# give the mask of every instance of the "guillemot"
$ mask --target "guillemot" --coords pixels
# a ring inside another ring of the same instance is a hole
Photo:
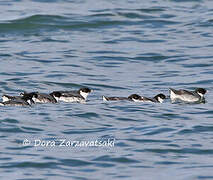
[[[155,102],[162,103],[166,97],[164,94],[159,94],[152,98],[149,98],[141,96],[137,94],[131,94],[130,96],[126,97],[109,97],[105,96],[101,97],[103,98],[103,101],[114,101],[127,100],[137,102]]]
[[[86,102],[87,98],[87,97],[92,91],[91,89],[87,88],[81,88],[81,89],[73,91],[53,91],[51,94],[53,97],[59,101],[70,102],[78,102],[82,103]]]
[[[182,89],[176,90],[172,88],[169,89],[170,93],[170,98],[173,103],[174,101],[179,100],[185,102],[193,103],[197,102],[201,102],[205,101],[204,96],[205,93],[206,95],[206,89],[202,88],[198,88],[194,90],[196,91],[190,91]]]
[[[127,98],[129,97],[112,97],[102,96],[103,101],[118,101],[127,100],[131,100]]]
[[[37,92],[29,92],[31,93],[24,92],[23,95],[30,95],[32,96],[32,100],[36,103],[56,103],[58,102],[57,99],[56,100],[52,94],[41,93]]]
[[[132,101],[137,102],[148,102],[161,103],[165,100],[163,99],[166,99],[166,96],[163,94],[159,94],[155,96],[152,98],[150,98],[142,96],[135,94],[132,95],[127,98],[130,98]]]
[[[3,100],[4,101],[0,102],[0,106],[30,106],[35,102],[32,100],[32,96],[30,95],[16,96],[12,96],[4,94],[2,97]]]
[[[22,96],[13,96],[5,94],[3,94],[2,97],[2,102],[5,102],[11,100],[17,100],[22,99]]]

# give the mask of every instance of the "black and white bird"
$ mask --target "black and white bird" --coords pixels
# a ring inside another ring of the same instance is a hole
[[[26,95],[16,96],[12,96],[4,94],[2,97],[2,102],[0,102],[0,106],[30,106],[35,102],[32,100],[32,96],[30,95],[28,95],[24,94]]]
[[[27,94],[32,94],[32,100],[36,103],[56,103],[58,102],[56,98],[51,94],[42,93],[36,92],[32,92]]]
[[[94,90],[92,90],[88,88],[81,88],[81,89],[74,91],[54,91],[50,94],[58,101],[71,102],[77,102],[82,103],[86,102],[88,95]]]
[[[103,101],[114,101],[127,100],[137,102],[151,102],[162,103],[166,97],[164,94],[159,94],[152,98],[149,98],[141,96],[137,94],[133,94],[127,97],[109,97],[103,96]]]
[[[159,103],[163,103],[163,102],[166,98],[167,97],[163,94],[159,94],[155,96],[152,98],[150,98],[142,96],[135,94],[133,94],[128,97],[128,98],[135,102],[148,102]]]
[[[114,97],[116,96],[112,97],[102,96],[103,101],[117,101],[130,100],[128,97]]]
[[[172,102],[179,100],[185,102],[193,103],[197,102],[201,102],[205,101],[204,96],[206,93],[207,92],[206,89],[202,88],[198,88],[194,90],[196,91],[190,91],[182,89],[176,90],[172,88],[169,89],[170,94],[170,98]]]

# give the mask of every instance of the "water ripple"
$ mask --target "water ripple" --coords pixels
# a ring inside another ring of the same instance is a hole
[[[77,103],[37,104],[31,108],[13,107],[1,107],[0,121],[1,143],[1,179],[22,179],[81,179],[101,179],[105,177],[109,179],[139,179],[160,179],[211,179],[212,160],[212,133],[213,129],[212,122],[213,117],[212,70],[213,57],[212,52],[212,2],[205,0],[138,1],[99,1],[47,0],[43,1],[39,0],[25,1],[12,0],[1,1],[0,34],[0,57],[1,73],[0,90],[1,94],[19,95],[23,91],[37,91],[48,93],[57,90],[77,90],[82,87],[88,87],[94,90],[88,97],[87,103]],[[126,101],[112,102],[103,102],[102,95],[126,97],[134,93],[148,97],[152,97],[159,93],[163,93],[169,97],[169,87],[192,90],[198,87],[207,88],[206,102],[202,104],[171,103],[168,98],[162,103],[138,103]],[[38,139],[45,141],[56,141],[64,138],[68,141],[95,140],[101,141],[111,139],[115,141],[114,147],[48,147],[22,146],[25,139],[32,141]]]

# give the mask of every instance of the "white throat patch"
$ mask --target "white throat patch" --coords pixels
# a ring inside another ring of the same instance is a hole
[[[32,97],[32,99],[34,102],[38,102],[37,99],[38,98]]]
[[[10,100],[5,96],[2,96],[2,102],[5,102]]]
[[[132,98],[133,101],[136,102],[141,102],[142,100]]]
[[[80,95],[86,100],[89,93],[86,93],[82,91],[80,91]]]
[[[163,99],[160,97],[158,97],[158,101],[161,103],[163,103],[164,99]]]
[[[58,102],[60,98],[53,95],[53,96],[57,102]]]
[[[201,93],[197,92],[198,96],[199,95],[202,99],[204,95]]]
[[[31,99],[30,101],[28,98],[27,103],[30,105],[32,105]]]

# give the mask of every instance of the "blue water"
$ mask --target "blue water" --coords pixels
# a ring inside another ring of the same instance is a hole
[[[213,85],[213,2],[209,0],[161,0],[157,1],[131,0],[118,1],[112,0],[83,0],[79,1],[65,0],[34,0],[28,1],[20,0],[0,1],[1,12],[0,21],[0,96],[4,93],[16,95],[23,91],[31,91],[50,92],[56,90],[73,90],[85,86],[94,90],[86,104],[65,103],[36,105],[31,108],[13,107],[0,107],[0,179],[34,179],[38,180],[55,179],[98,180],[102,179],[177,180],[213,179],[213,95],[212,91]],[[161,104],[154,104],[123,102],[103,103],[101,96],[127,96],[133,93],[151,97],[161,92],[168,95],[168,87],[191,89],[202,87],[208,90],[205,104],[173,104],[168,100]],[[99,147],[95,146],[84,147],[80,146],[59,146],[60,139],[64,139],[68,142],[99,141],[114,140],[114,146]],[[34,145],[35,140],[56,143],[55,146]],[[23,145],[24,140],[30,144]]]

